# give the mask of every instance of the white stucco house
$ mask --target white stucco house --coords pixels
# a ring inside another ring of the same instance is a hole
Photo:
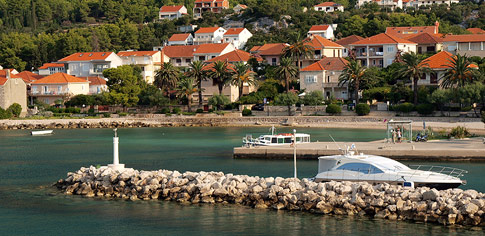
[[[76,77],[103,76],[102,73],[105,69],[114,68],[123,65],[122,60],[116,53],[112,52],[82,52],[78,53],[75,53],[59,60],[57,63],[62,63],[66,69],[66,73]]]

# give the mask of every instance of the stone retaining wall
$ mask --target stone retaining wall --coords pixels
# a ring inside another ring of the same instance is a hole
[[[192,203],[231,203],[244,205],[257,208],[270,208],[278,210],[305,211],[317,214],[352,215],[365,216],[395,220],[412,220],[420,222],[434,222],[445,225],[484,225],[485,209],[485,194],[472,190],[451,189],[440,191],[423,187],[414,189],[386,184],[371,185],[367,183],[337,182],[317,183],[304,179],[272,177],[265,178],[254,176],[226,174],[219,172],[190,172],[180,173],[176,171],[163,170],[153,171],[140,171],[132,169],[126,169],[122,172],[115,171],[107,167],[96,168],[92,166],[68,173],[67,179],[61,179],[54,185],[66,194],[74,194],[89,197],[119,198],[134,200],[147,200],[156,199]]]

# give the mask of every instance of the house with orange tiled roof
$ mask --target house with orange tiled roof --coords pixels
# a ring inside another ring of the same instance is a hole
[[[23,71],[19,73],[14,75],[17,78],[21,78],[25,83],[27,87],[27,94],[28,100],[29,100],[31,105],[33,105],[33,99],[30,95],[31,87],[32,82],[33,82],[40,79],[44,77],[44,76],[36,74],[32,72],[28,71]]]
[[[229,7],[229,1],[227,0],[195,0],[193,11],[194,18],[202,18],[202,14],[205,12],[221,13],[223,9],[228,9]]]
[[[61,63],[45,63],[40,67],[38,69],[38,73],[43,76],[50,75],[56,73],[62,72],[64,73],[66,72],[65,65]]]
[[[94,77],[81,77],[79,78],[87,80],[89,83],[89,94],[100,94],[105,91],[108,91],[107,83],[106,79],[101,78],[101,77],[96,76]]]
[[[162,61],[161,56],[161,51],[122,51],[117,54],[122,60],[122,65],[136,65],[140,66],[142,70],[142,74],[141,74],[143,78],[147,83],[151,84],[153,83],[156,71],[160,69]]]
[[[421,33],[414,35],[415,34],[408,36],[410,37],[406,37],[406,39],[417,44],[417,53],[419,54],[430,53],[434,53],[442,50],[443,46],[443,40],[442,38],[427,32],[423,32],[425,33]]]
[[[416,52],[416,48],[417,44],[408,40],[404,39],[386,33],[382,33],[377,35],[370,37],[364,39],[350,44],[351,49],[354,53],[356,59],[361,61],[363,66],[372,67],[386,67],[393,63],[396,59],[398,54],[409,52]]]
[[[233,7],[233,10],[234,12],[239,14],[240,12],[246,10],[248,8],[247,5],[241,4],[237,4],[237,5]]]
[[[187,15],[187,9],[186,7],[182,5],[177,5],[179,6],[163,6],[160,8],[159,15],[159,19],[162,20],[166,19],[169,20],[177,19],[183,16],[183,15]]]
[[[21,116],[25,115],[27,110],[27,85],[21,77],[17,77],[17,74],[13,74],[11,69],[2,69],[0,72],[0,108],[6,109],[14,103],[18,103],[22,108]]]
[[[313,25],[307,33],[307,37],[309,37],[312,35],[317,35],[327,39],[332,40],[334,39],[334,29],[332,25]]]
[[[417,26],[407,27],[409,26],[403,27],[387,27],[385,33],[391,35],[398,37],[405,37],[414,34],[428,33],[432,35],[435,35],[439,33],[439,23],[437,20],[433,26]]]
[[[403,9],[404,5],[407,0],[358,0],[357,3],[356,7],[359,8],[360,8],[365,5],[368,4],[374,3],[381,7],[389,8],[392,10],[394,10],[398,8]]]
[[[45,103],[50,105],[55,104],[55,101],[59,99],[65,101],[71,97],[80,94],[89,94],[89,83],[86,79],[78,78],[68,74],[64,73],[57,73],[45,77],[32,83],[31,96]]]
[[[187,67],[193,62],[194,58],[194,53],[200,45],[186,45],[180,46],[176,45],[178,46],[166,46],[161,50],[161,54],[162,62],[169,62],[173,64],[174,66],[179,67]]]
[[[193,53],[193,60],[196,61],[206,61],[225,54],[235,50],[236,49],[232,44],[228,43],[222,43],[218,44],[205,44],[199,45]]]
[[[250,49],[250,53],[257,57],[260,57],[269,64],[273,66],[279,65],[280,58],[283,51],[286,47],[290,46],[289,44],[285,43],[271,43],[269,44],[265,44],[261,46],[255,46]]]
[[[458,54],[470,56],[474,56],[485,57],[485,34],[467,34],[465,35],[446,35],[443,39],[443,50],[447,51],[453,54]]]
[[[253,35],[250,31],[245,28],[230,28],[224,33],[223,38],[223,42],[233,44],[235,48],[239,49],[243,49],[245,46],[247,42]]]
[[[434,1],[427,0],[413,0],[405,1],[403,0],[403,6],[406,7],[420,8],[422,6],[428,6],[436,4],[437,5],[445,4],[449,6],[452,4],[456,4],[459,3],[459,0],[432,0]]]
[[[344,6],[340,4],[333,2],[324,2],[314,6],[314,10],[317,11],[322,11],[328,13],[337,11],[344,12]]]
[[[341,57],[345,57],[349,56],[350,45],[349,47],[349,45],[353,43],[361,40],[365,38],[356,35],[352,35],[347,37],[346,37],[336,41],[334,42],[336,43],[343,46],[344,47],[343,52],[343,56]]]
[[[61,63],[65,66],[67,74],[78,77],[98,76],[102,77],[102,73],[105,69],[114,68],[122,65],[122,60],[116,53],[112,52],[78,52],[80,53],[75,53],[61,59],[56,63]]]
[[[322,37],[318,35],[312,35],[304,39],[305,45],[311,46],[314,50],[313,58],[305,58],[301,60],[300,68],[303,68],[325,57],[343,57],[343,51],[344,47],[334,42]]]
[[[485,30],[484,30],[480,28],[468,28],[467,31],[471,32],[473,34],[485,34]]]
[[[341,99],[345,100],[349,99],[348,92],[348,88],[346,84],[339,86],[338,82],[339,78],[348,62],[346,59],[339,57],[323,57],[322,59],[300,70],[300,88],[305,90],[306,92],[317,91],[322,91],[324,95],[327,99],[333,97],[337,99]]]
[[[236,49],[237,50],[232,51],[206,61],[207,64],[209,65],[214,62],[219,61],[226,61],[231,64],[234,64],[239,62],[248,63],[249,59],[253,57],[250,53],[240,50]],[[205,102],[214,94],[218,94],[218,89],[217,85],[213,84],[213,82],[208,80],[202,82],[202,86],[204,89],[203,94],[203,98]],[[239,94],[239,90],[236,86],[232,85],[228,85],[222,90],[223,94],[229,97],[232,102],[237,101]],[[256,90],[256,86],[252,85],[245,84],[243,88],[243,95],[248,94]],[[196,95],[193,99],[198,101],[198,97]],[[263,59],[257,59],[261,61]]]
[[[194,38],[193,38],[192,34],[188,33],[184,33],[186,34],[173,34],[168,40],[168,44],[169,46],[178,45],[193,45]]]
[[[452,60],[455,56],[451,53],[446,51],[442,51],[434,55],[427,58],[427,59],[423,60],[422,65],[423,65],[431,69],[434,73],[427,73],[425,78],[421,78],[418,82],[418,85],[426,85],[439,86],[441,78],[442,78],[446,71],[451,65]],[[469,67],[478,69],[478,65],[473,64]]]
[[[194,45],[206,44],[211,43],[221,43],[223,42],[223,38],[226,31],[224,28],[220,27],[204,27],[197,30],[194,35]]]

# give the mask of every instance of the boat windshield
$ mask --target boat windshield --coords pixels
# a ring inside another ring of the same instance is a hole
[[[347,163],[338,167],[337,170],[344,170],[355,171],[360,172],[366,174],[375,174],[384,173],[382,170],[370,164],[364,163]]]

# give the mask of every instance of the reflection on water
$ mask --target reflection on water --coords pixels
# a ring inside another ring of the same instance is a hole
[[[337,235],[411,235],[458,234],[477,235],[483,233],[457,227],[445,227],[433,224],[421,224],[370,219],[366,217],[328,216],[305,213],[255,209],[234,205],[189,205],[163,201],[136,201],[95,199],[63,195],[49,185],[65,176],[67,171],[75,171],[81,166],[105,164],[111,161],[112,130],[107,129],[90,130],[56,130],[55,135],[43,137],[32,137],[25,131],[0,131],[0,235],[25,235],[29,234],[44,235],[72,234],[76,235],[97,234],[177,235],[186,234],[217,235]],[[247,133],[265,133],[267,128],[161,128],[157,129],[120,129],[120,159],[130,167],[149,170],[162,168],[183,171],[222,171],[228,173],[268,176],[292,176],[292,162],[277,160],[235,160],[231,157],[232,147],[241,145],[241,138]],[[329,141],[328,133],[340,141],[366,141],[384,138],[383,131],[368,130],[316,129],[298,129],[298,131],[312,133],[312,140]],[[479,163],[445,163],[451,166],[470,170],[467,186],[483,191],[485,184],[480,181],[480,174],[485,164]],[[316,161],[298,161],[299,176],[310,177],[317,173]]]

